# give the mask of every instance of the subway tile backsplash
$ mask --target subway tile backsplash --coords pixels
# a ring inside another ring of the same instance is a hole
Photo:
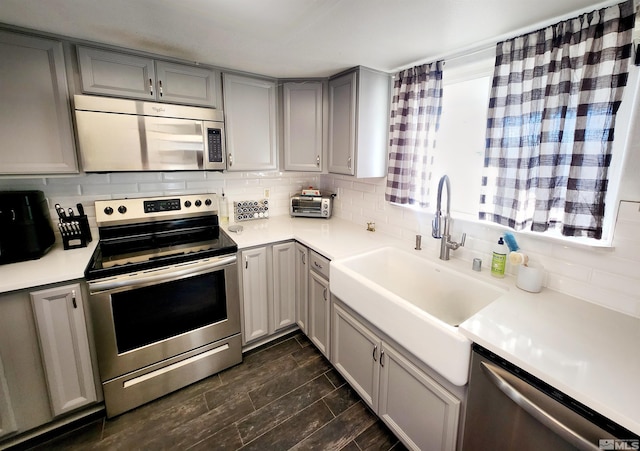
[[[640,317],[640,202],[623,201],[620,206],[616,225],[613,248],[591,248],[584,246],[568,246],[558,242],[516,234],[519,246],[534,260],[542,264],[547,272],[546,283],[548,287],[633,316]],[[376,223],[376,229],[405,240],[408,246],[413,246],[416,234],[421,234],[423,250],[438,255],[440,242],[431,238],[431,222],[433,215],[395,206],[384,201],[386,178],[365,180],[336,175],[322,175],[321,188],[338,193],[334,208],[334,215],[364,225],[373,219]],[[501,233],[498,228],[475,222],[458,219],[453,221],[452,234],[453,240],[458,240],[464,230],[467,234],[466,246],[451,253],[452,258],[462,259],[471,262],[475,257],[482,258],[485,268],[490,264],[493,242]],[[517,267],[508,266],[507,271],[514,276],[517,272]]]
[[[315,186],[337,194],[333,212],[335,216],[366,226],[366,222],[375,221],[377,230],[406,241],[408,246],[413,246],[416,234],[421,234],[424,252],[438,253],[438,241],[430,238],[432,215],[392,205],[384,201],[385,179],[356,179],[347,176],[290,172],[195,172],[159,172],[88,174],[69,177],[0,178],[0,190],[33,189],[43,190],[48,199],[54,219],[53,204],[58,203],[66,207],[74,207],[79,202],[84,204],[91,226],[96,227],[93,202],[110,198],[154,196],[189,193],[220,193],[224,190],[230,201],[263,198],[268,190],[271,215],[288,215],[289,197],[304,187]],[[543,265],[547,271],[546,286],[551,288],[633,316],[640,317],[640,202],[622,202],[618,214],[613,250],[563,245],[559,243],[516,234],[519,244],[528,255]],[[453,222],[452,235],[457,241],[464,230],[467,234],[466,246],[452,253],[452,257],[471,262],[474,257],[482,258],[485,267],[489,266],[492,244],[501,231],[489,225],[457,219]],[[507,271],[512,275],[517,272],[517,268],[508,267]]]

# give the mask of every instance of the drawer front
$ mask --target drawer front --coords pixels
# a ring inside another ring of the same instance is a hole
[[[329,266],[330,260],[323,256],[312,250],[310,252],[310,269],[322,275],[327,279],[329,279]]]

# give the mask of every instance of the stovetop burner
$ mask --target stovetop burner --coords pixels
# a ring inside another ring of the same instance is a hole
[[[116,213],[110,205],[104,206],[96,201],[96,212],[101,219],[100,240],[85,271],[86,280],[94,280],[178,264],[207,258],[236,253],[237,245],[219,226],[217,212],[202,203],[173,197],[167,198],[124,200],[111,201],[129,207],[118,209],[120,216],[112,217]],[[147,205],[156,204],[161,205],[170,205],[171,210],[168,215],[166,210],[148,209]],[[138,204],[145,205],[145,211],[133,214]],[[204,207],[200,210],[185,211],[195,204]],[[128,211],[130,217],[121,219]],[[98,214],[99,209],[106,214]]]

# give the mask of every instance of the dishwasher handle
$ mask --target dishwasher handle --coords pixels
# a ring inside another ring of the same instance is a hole
[[[238,258],[234,253],[233,255],[210,258],[193,262],[162,268],[145,271],[135,274],[129,274],[108,279],[89,282],[89,289],[91,294],[106,292],[127,287],[137,287],[151,284],[155,284],[177,280],[183,278],[202,274],[230,264],[235,264]]]
[[[601,449],[577,432],[561,422],[548,412],[543,409],[513,386],[507,379],[511,377],[517,380],[517,376],[514,376],[489,362],[480,362],[483,372],[496,387],[539,422],[571,444],[581,450],[588,451],[597,451]],[[541,396],[548,396],[543,393],[539,392]]]

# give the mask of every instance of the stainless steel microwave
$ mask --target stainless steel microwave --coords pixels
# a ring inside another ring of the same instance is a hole
[[[74,99],[78,143],[82,166],[85,172],[146,171],[209,170],[226,170],[224,122],[223,111],[215,109],[92,96],[76,95]]]

